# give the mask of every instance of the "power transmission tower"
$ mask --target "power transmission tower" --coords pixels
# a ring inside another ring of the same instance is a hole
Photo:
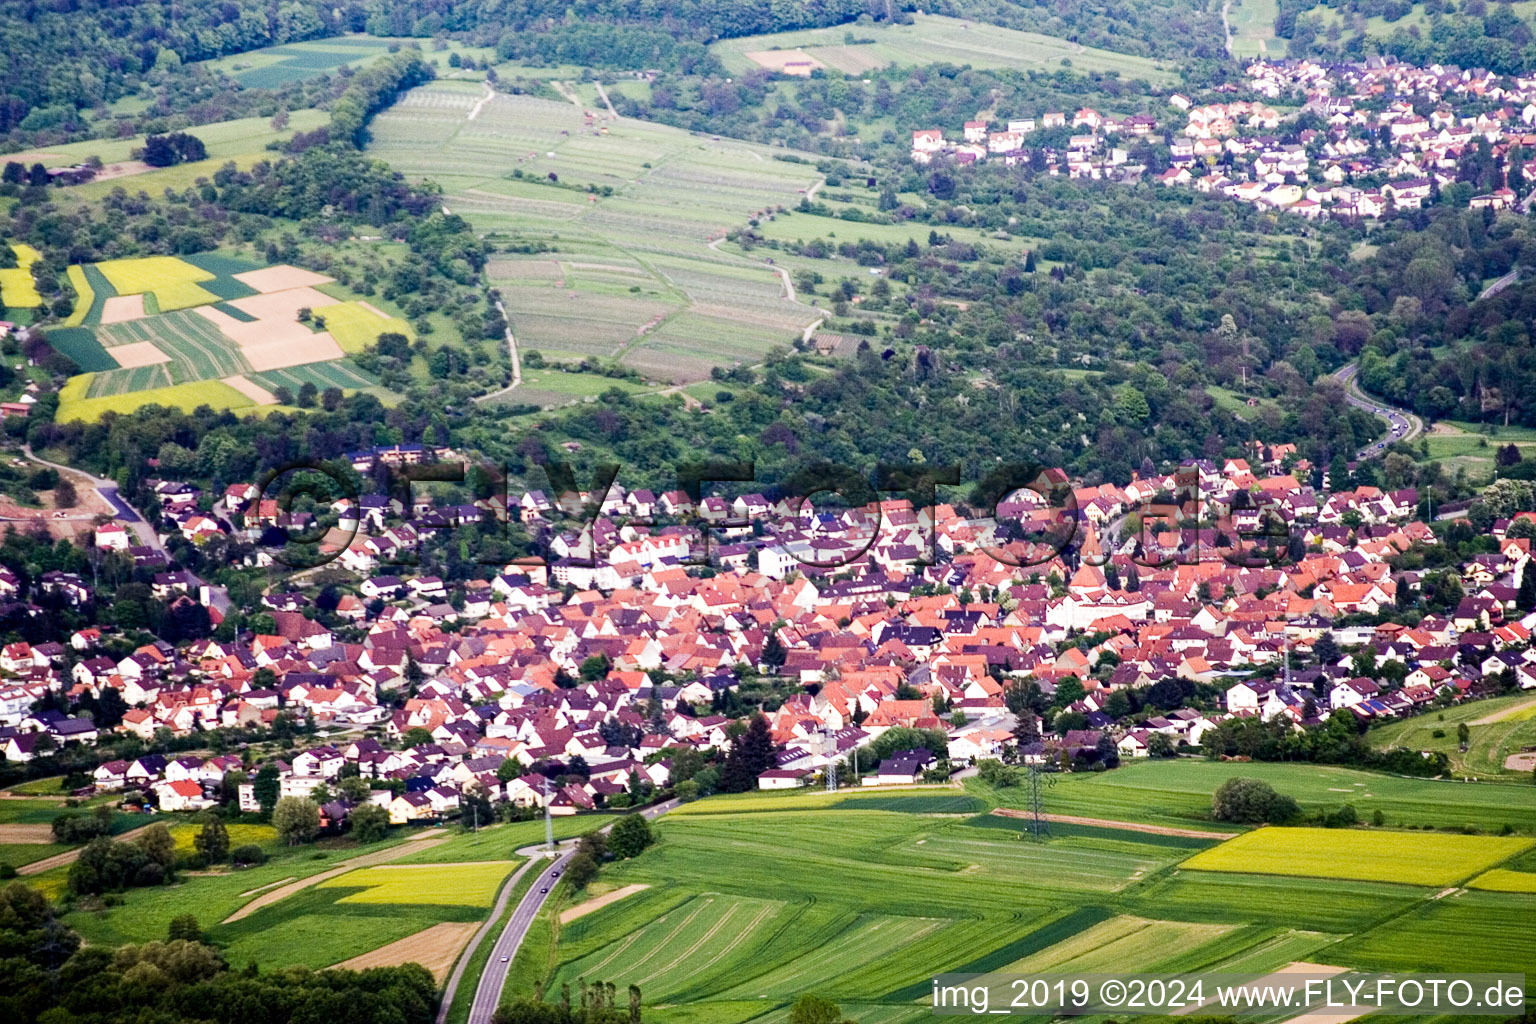
[[[553,855],[554,849],[554,844],[552,828],[552,819],[549,800],[549,781],[547,775],[543,777],[542,787],[544,796],[545,840],[546,849]]]
[[[837,792],[839,785],[836,757],[837,749],[837,742],[830,730],[823,730],[823,755],[827,760],[825,771],[825,787],[827,792]]]
[[[1049,838],[1049,822],[1044,818],[1045,810],[1043,789],[1054,785],[1055,777],[1042,772],[1037,764],[1030,764],[1027,768],[1027,783],[1029,791],[1029,809],[1032,815],[1031,828],[1031,836],[1039,842]]]

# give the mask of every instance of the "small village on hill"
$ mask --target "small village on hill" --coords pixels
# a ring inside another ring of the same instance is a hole
[[[1508,209],[1528,198],[1527,184],[1536,174],[1536,78],[1436,66],[1417,67],[1375,57],[1359,63],[1331,64],[1307,60],[1256,61],[1246,68],[1246,79],[1216,87],[1211,95],[1243,94],[1202,104],[1177,91],[1163,98],[1172,121],[1144,113],[1118,118],[1087,108],[1006,116],[997,130],[986,120],[966,121],[958,138],[932,127],[912,130],[912,162],[922,165],[945,159],[962,166],[990,160],[1069,178],[1180,186],[1306,217],[1377,219],[1394,210],[1413,210],[1438,201],[1446,188],[1462,189],[1471,208]],[[1056,136],[1071,132],[1064,145],[1037,141],[1036,134],[1055,129]]]

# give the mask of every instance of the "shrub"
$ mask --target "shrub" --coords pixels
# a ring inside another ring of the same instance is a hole
[[[1358,812],[1352,804],[1345,804],[1340,809],[1326,813],[1322,818],[1322,823],[1329,828],[1345,828],[1352,827],[1358,823]]]
[[[67,844],[77,844],[86,843],[93,839],[110,835],[112,822],[112,814],[111,809],[103,805],[94,812],[66,812],[55,817],[52,822],[52,832],[56,841]]]
[[[208,868],[208,859],[200,853],[196,852],[180,854],[175,860],[175,870],[183,870],[200,871]]]
[[[643,850],[655,841],[648,820],[641,814],[633,813],[621,817],[613,826],[609,834],[607,844],[609,850],[619,859],[628,859],[638,856]]]
[[[237,866],[259,865],[266,861],[267,856],[260,846],[255,844],[246,844],[234,849],[231,854],[232,861]]]
[[[1267,823],[1276,824],[1294,820],[1300,815],[1300,809],[1293,798],[1278,793],[1267,783],[1257,779],[1234,777],[1225,782],[1213,793],[1212,816],[1217,820],[1253,824]]]
[[[385,809],[374,805],[364,805],[353,810],[349,816],[349,827],[352,835],[358,843],[365,844],[379,841],[387,837],[389,826],[389,814]]]
[[[585,853],[579,853],[570,860],[566,870],[566,878],[570,885],[577,890],[583,889],[598,875],[598,866],[595,860],[589,855]]]

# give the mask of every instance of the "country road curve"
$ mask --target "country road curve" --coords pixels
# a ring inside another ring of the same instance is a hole
[[[562,848],[557,845],[558,857],[541,869],[541,874],[526,891],[495,944],[479,979],[468,1017],[468,1024],[489,1024],[500,1002],[511,963],[530,927],[555,887],[560,873],[575,852],[575,841],[571,840]],[[443,994],[437,1024],[444,1024],[462,973],[457,967]],[[648,819],[653,820],[678,806],[680,801],[673,799],[639,812]],[[465,947],[462,958],[467,958],[479,944],[479,936]],[[504,908],[500,903],[489,920],[496,920]],[[539,848],[525,848],[517,853],[533,852]],[[514,888],[509,883],[504,889],[503,896]],[[612,827],[611,823],[599,831],[606,832]]]
[[[1399,441],[1410,442],[1424,431],[1423,421],[1416,414],[1390,405],[1363,392],[1357,383],[1358,363],[1349,363],[1330,375],[1342,385],[1346,401],[1351,405],[1369,412],[1386,421],[1389,429],[1389,436],[1381,441],[1366,446],[1355,454],[1355,459],[1360,460],[1378,457],[1384,454],[1388,445]]]

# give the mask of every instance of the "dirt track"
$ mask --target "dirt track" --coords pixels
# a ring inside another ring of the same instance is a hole
[[[1049,813],[1041,813],[1040,818],[1047,821],[1102,827],[1161,835],[1219,840],[1235,839],[1238,833],[1225,833],[1113,820]],[[997,816],[1020,819],[1032,819],[1034,814],[1026,811],[998,808],[990,812]]]
[[[1495,724],[1536,705],[1536,698],[1532,699],[1483,716],[1471,722],[1470,725],[1484,725]]]
[[[53,868],[71,864],[78,858],[81,847],[64,852],[17,868],[18,875],[33,875],[42,873]],[[113,837],[119,841],[131,841],[150,825],[145,825]]]
[[[649,888],[647,884],[631,884],[585,901],[563,911],[560,916],[560,923],[564,925],[603,908],[628,896]]]

